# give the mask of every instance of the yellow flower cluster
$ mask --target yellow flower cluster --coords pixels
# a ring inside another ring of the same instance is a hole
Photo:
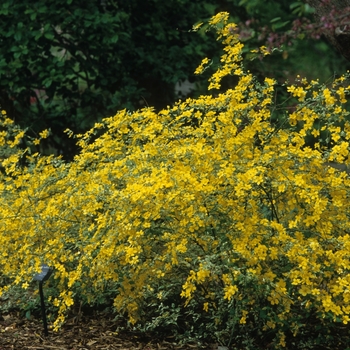
[[[0,274],[13,284],[29,283],[43,262],[53,267],[58,293],[54,303],[59,309],[56,327],[64,321],[64,313],[73,303],[75,294],[83,295],[87,300],[94,301],[95,292],[115,285],[114,307],[129,314],[130,322],[137,322],[145,292],[154,290],[156,300],[164,296],[157,288],[163,281],[178,280],[182,287],[181,295],[187,305],[198,292],[204,296],[203,310],[208,312],[216,297],[227,302],[240,301],[249,296],[250,309],[254,307],[256,296],[243,288],[248,285],[263,289],[268,303],[280,311],[265,323],[267,328],[275,328],[278,320],[285,321],[295,308],[313,307],[322,316],[331,315],[347,324],[350,313],[350,238],[349,233],[350,179],[346,174],[324,164],[331,159],[347,163],[350,123],[344,118],[338,127],[329,114],[336,110],[335,102],[345,103],[347,88],[323,89],[314,83],[310,89],[292,86],[287,90],[301,102],[286,118],[294,128],[284,129],[270,122],[275,81],[266,77],[264,84],[258,84],[252,75],[245,72],[241,62],[242,46],[228,24],[217,25],[227,18],[225,14],[213,18],[210,25],[216,25],[226,47],[221,67],[210,80],[210,87],[217,87],[224,74],[237,74],[240,80],[235,87],[215,97],[209,95],[187,100],[158,113],[149,107],[130,114],[124,110],[98,124],[78,140],[82,150],[71,163],[67,164],[51,156],[30,155],[30,167],[20,167],[21,150],[2,161],[0,209]],[[312,148],[305,145],[305,137],[317,129],[316,120],[323,123],[322,133],[332,141],[332,148],[322,144]],[[248,309],[241,312],[240,323],[245,324],[249,319]],[[101,129],[105,130],[93,141],[89,141],[92,134]],[[8,290],[8,284],[2,284],[2,290]],[[5,118],[3,122],[4,129],[9,121]],[[336,115],[345,117],[343,110]]]

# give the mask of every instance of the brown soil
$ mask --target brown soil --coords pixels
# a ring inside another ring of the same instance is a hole
[[[49,329],[49,335],[45,336],[41,319],[34,319],[30,320],[21,318],[18,313],[11,313],[9,314],[0,315],[0,350],[10,349],[21,350],[29,349],[36,350],[46,349],[49,350],[88,350],[92,349],[107,350],[117,349],[118,350],[128,350],[132,349],[145,350],[161,350],[172,349],[180,350],[217,349],[217,346],[209,346],[200,348],[196,345],[187,344],[186,346],[181,346],[177,344],[171,339],[152,339],[152,337],[141,336],[134,333],[127,333],[117,334],[115,330],[117,328],[115,323],[112,319],[105,316],[84,317],[79,321],[75,318],[69,320],[63,328],[58,332],[53,332]]]

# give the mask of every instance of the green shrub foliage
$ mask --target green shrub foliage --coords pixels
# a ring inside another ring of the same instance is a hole
[[[0,218],[0,252],[1,290],[4,297],[19,288],[30,289],[33,275],[44,262],[55,269],[54,276],[47,282],[50,304],[58,313],[53,327],[59,328],[70,308],[77,302],[93,304],[112,298],[116,313],[127,316],[129,324],[144,330],[169,329],[188,338],[216,340],[225,345],[252,348],[258,344],[275,347],[307,346],[296,339],[309,339],[312,345],[341,342],[343,338],[333,336],[347,327],[350,313],[349,209],[350,181],[347,172],[333,168],[334,163],[346,167],[348,163],[350,128],[345,107],[349,90],[344,76],[327,86],[301,78],[286,89],[294,102],[291,109],[281,113],[280,123],[271,123],[274,112],[274,79],[267,78],[260,84],[244,67],[242,56],[243,44],[238,41],[234,24],[228,22],[228,13],[219,13],[210,20],[224,46],[221,64],[210,79],[210,89],[218,89],[223,76],[237,76],[238,85],[220,94],[208,94],[176,104],[157,113],[151,108],[130,112],[123,110],[99,123],[84,135],[75,135],[68,129],[66,134],[76,138],[81,150],[72,163],[65,163],[59,157],[45,156],[18,148],[24,135],[5,115],[2,122],[1,146],[9,152],[7,158],[2,160]],[[211,62],[205,58],[195,73],[201,73]],[[316,140],[312,149],[305,144],[308,136]],[[265,56],[266,49],[262,46],[253,53]],[[44,130],[39,138],[49,136]]]

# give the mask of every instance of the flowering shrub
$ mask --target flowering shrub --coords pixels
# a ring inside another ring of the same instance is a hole
[[[127,314],[130,324],[147,330],[170,324],[173,331],[193,336],[216,339],[226,345],[243,344],[252,341],[246,334],[259,338],[262,345],[272,342],[276,348],[292,344],[294,338],[314,325],[325,330],[346,325],[350,319],[349,203],[350,181],[348,174],[326,164],[348,163],[350,128],[345,107],[349,90],[343,76],[328,87],[301,79],[287,88],[295,102],[291,112],[280,112],[279,125],[271,122],[277,110],[274,104],[274,80],[267,78],[260,83],[244,69],[241,44],[237,39],[233,24],[227,23],[227,13],[220,13],[211,19],[210,25],[216,29],[225,51],[220,66],[210,79],[210,87],[216,89],[225,75],[238,75],[238,85],[222,94],[205,96],[180,102],[157,114],[149,107],[131,114],[124,110],[104,120],[84,135],[75,135],[81,151],[69,165],[54,156],[45,157],[22,149],[2,162],[0,217],[1,292],[10,293],[13,286],[29,287],[34,274],[43,262],[54,268],[50,301],[58,310],[55,329],[62,324],[68,311],[77,300],[92,304],[104,295],[113,295],[116,313]],[[211,62],[206,58],[196,72],[201,72]],[[8,145],[10,141],[2,131],[1,145]],[[331,336],[318,330],[319,342]],[[313,147],[307,146],[306,139],[315,138]],[[3,119],[4,131],[9,120]]]

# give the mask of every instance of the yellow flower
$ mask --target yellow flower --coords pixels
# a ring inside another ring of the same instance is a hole
[[[287,91],[291,93],[293,97],[298,97],[299,102],[300,101],[304,101],[307,93],[302,87],[297,87],[293,85],[288,87],[287,86]]]
[[[216,24],[223,23],[227,22],[229,15],[229,13],[227,12],[221,12],[211,18],[209,22],[210,25],[215,26]]]
[[[267,48],[266,46],[262,46],[259,48],[261,53],[265,56],[271,54],[271,53]]]
[[[193,31],[197,31],[203,24],[203,22],[201,22],[197,24],[192,27],[192,29]]]
[[[323,90],[323,94],[325,101],[326,105],[331,106],[329,105],[334,105],[336,101],[336,98],[333,96],[332,95],[331,91],[327,88]]]
[[[264,81],[265,81],[265,82],[268,86],[272,86],[276,84],[276,80],[271,78],[267,78],[267,76]]]
[[[203,305],[203,310],[206,312],[208,312],[209,305],[208,302],[205,302]]]
[[[48,137],[50,135],[50,131],[47,129],[39,133],[40,138],[44,139]]]
[[[246,318],[248,314],[248,311],[244,310],[242,310],[242,316],[240,320],[240,324],[245,324],[246,322]]]
[[[231,300],[233,295],[238,291],[238,287],[235,285],[229,285],[231,286],[226,286],[224,289],[224,299],[227,299],[229,301]]]

